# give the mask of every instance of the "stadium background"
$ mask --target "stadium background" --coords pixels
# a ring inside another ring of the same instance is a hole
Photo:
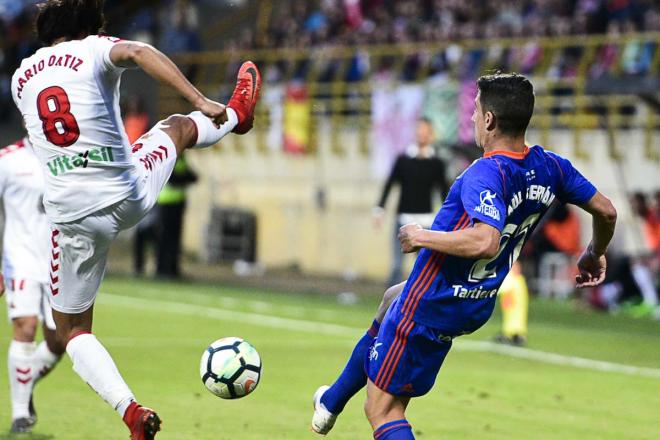
[[[658,200],[651,202],[660,185],[660,11],[657,2],[650,0],[406,1],[382,0],[260,1],[253,0],[141,1],[107,0],[108,33],[152,43],[173,57],[189,78],[208,95],[224,102],[231,92],[239,62],[250,58],[260,66],[265,80],[254,131],[243,137],[229,137],[216,147],[187,155],[190,166],[199,174],[199,182],[189,188],[184,233],[186,283],[176,285],[113,278],[103,288],[120,296],[143,290],[135,300],[155,298],[146,292],[160,290],[170,301],[183,301],[295,318],[294,307],[307,304],[312,318],[316,307],[325,310],[328,323],[359,328],[369,322],[369,311],[380,293],[390,264],[390,229],[373,229],[371,212],[394,158],[413,140],[415,121],[421,116],[430,117],[438,134],[437,153],[450,162],[453,177],[480,154],[472,139],[471,115],[477,75],[498,69],[528,74],[536,88],[537,104],[527,139],[569,157],[616,205],[620,214],[614,248],[616,255],[647,267],[658,286],[657,249],[651,249],[647,223],[658,220]],[[641,316],[641,322],[627,316],[603,316],[584,310],[592,304],[604,308],[598,292],[587,292],[570,303],[532,302],[531,348],[652,369],[651,379],[594,373],[584,384],[584,394],[604,386],[595,421],[576,419],[544,437],[580,432],[583,438],[652,438],[658,435],[650,425],[650,408],[657,408],[660,331],[651,311],[609,305],[611,310],[632,310],[626,315]],[[20,123],[7,87],[18,62],[38,47],[31,34],[32,1],[0,0],[0,144],[5,145],[21,136]],[[550,392],[557,407],[543,414],[549,425],[555,416],[582,411],[588,401],[561,402],[564,394],[545,389],[565,370],[551,366],[527,395],[517,389],[535,364],[482,353],[457,353],[458,363],[470,372],[470,361],[483,361],[491,368],[513,368],[500,391],[505,412],[519,414],[515,398],[522,402],[535,392]],[[256,215],[256,265],[219,263],[217,209],[237,208]],[[123,98],[141,100],[152,122],[170,113],[189,112],[186,103],[139,72],[126,72],[123,83]],[[532,292],[561,297],[570,296],[572,253],[547,260],[553,279],[545,279],[537,269],[529,271]],[[227,326],[199,332],[196,345],[229,332],[247,336],[265,353],[275,357],[282,344],[261,340],[259,329],[229,320]],[[297,379],[312,391],[316,380],[329,380],[351,345],[343,341],[319,359],[336,368]],[[452,376],[449,364],[447,381],[470,397],[450,397],[450,402],[489,400],[480,394],[499,394],[469,385],[470,374]],[[129,273],[130,233],[114,248],[109,271],[122,277]],[[501,431],[484,428],[483,436],[497,438],[507,432],[520,439],[534,424],[504,417]],[[628,201],[635,191],[647,195],[651,214],[642,216]],[[616,389],[629,387],[622,401],[632,403],[626,413],[613,401],[606,383]],[[459,423],[453,430],[457,437],[467,436],[469,424]],[[621,296],[634,304],[642,302],[638,292],[626,292]],[[625,428],[622,414],[636,418],[640,427]],[[497,320],[477,336],[487,340],[496,330]],[[107,309],[121,308],[121,297],[109,296]],[[582,242],[588,237],[589,224],[580,216]],[[363,428],[358,405],[354,405],[354,425]],[[252,438],[307,438],[296,434],[268,437],[258,434]],[[585,378],[567,367],[574,385]],[[236,411],[237,416],[251,408],[247,398]],[[263,394],[280,403],[265,383]],[[172,316],[172,328],[189,329]],[[461,417],[461,411],[448,411],[448,420]],[[601,418],[619,412],[609,424]],[[390,199],[390,227],[395,223]],[[635,389],[646,399],[635,399]]]

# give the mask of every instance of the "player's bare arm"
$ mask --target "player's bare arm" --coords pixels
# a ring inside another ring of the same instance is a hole
[[[227,121],[225,106],[207,98],[189,82],[175,64],[164,54],[152,46],[144,43],[131,41],[120,41],[110,50],[110,59],[117,66],[128,68],[139,67],[155,79],[173,88],[197,109],[210,118],[219,126]]]
[[[478,221],[473,227],[451,232],[436,231],[424,229],[419,224],[411,224],[405,225],[400,229],[399,236],[402,252],[407,253],[415,252],[421,248],[425,248],[450,255],[468,258],[491,258],[497,253],[501,234],[496,228]]]
[[[617,216],[617,211],[609,199],[598,191],[587,204],[580,207],[592,215],[592,223],[593,237],[591,242],[578,260],[578,268],[580,273],[576,277],[576,286],[580,288],[597,286],[604,281],[606,273],[606,259],[605,254],[608,245],[614,233]]]

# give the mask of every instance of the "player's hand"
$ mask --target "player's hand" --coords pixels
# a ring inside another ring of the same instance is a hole
[[[5,287],[4,278],[2,274],[0,274],[0,297],[4,294],[5,290]]]
[[[424,231],[421,225],[415,223],[411,223],[405,225],[401,227],[398,234],[398,238],[400,242],[401,248],[402,253],[410,253],[415,252],[420,249],[416,242],[415,237],[420,231]]]
[[[214,124],[218,127],[223,124],[227,121],[226,106],[206,98],[200,103],[196,108],[208,117],[213,120]]]
[[[589,246],[580,257],[577,264],[579,273],[576,277],[576,288],[595,287],[604,281],[606,273],[606,259],[604,255],[599,256],[593,253],[593,249]]]

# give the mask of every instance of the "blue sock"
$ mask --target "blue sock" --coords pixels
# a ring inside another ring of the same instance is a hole
[[[406,419],[400,419],[383,424],[379,428],[375,430],[373,436],[375,440],[414,440],[415,438],[412,431],[412,427]]]
[[[364,362],[368,351],[374,339],[377,335],[380,324],[375,319],[371,327],[357,343],[343,371],[335,382],[322,396],[321,402],[327,410],[334,414],[338,414],[342,411],[349,400],[361,389],[366,385],[367,380],[367,376],[364,370]]]

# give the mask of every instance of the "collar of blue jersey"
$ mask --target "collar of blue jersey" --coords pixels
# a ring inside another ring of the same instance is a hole
[[[522,152],[518,152],[503,150],[495,150],[485,153],[483,157],[487,158],[493,156],[500,155],[516,159],[523,159],[529,154],[530,150],[529,146],[525,146],[524,150]]]

